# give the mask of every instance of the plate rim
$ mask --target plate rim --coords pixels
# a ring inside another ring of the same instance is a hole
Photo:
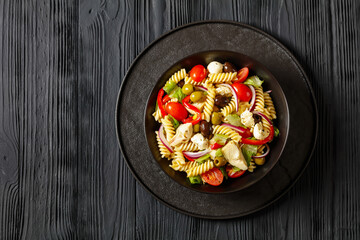
[[[235,21],[227,20],[205,20],[193,22],[179,26],[168,31],[161,35],[146,46],[136,57],[131,63],[122,80],[122,82],[118,91],[118,95],[116,100],[115,113],[115,125],[116,135],[119,147],[127,166],[134,177],[140,185],[156,199],[168,207],[178,212],[194,217],[205,219],[232,219],[249,215],[259,211],[269,206],[280,199],[282,197],[291,189],[303,174],[309,163],[313,155],[317,143],[318,135],[319,116],[318,111],[317,102],[309,79],[305,71],[299,62],[291,52],[279,40],[262,30],[247,24]],[[211,216],[198,214],[186,211],[187,210],[180,209],[168,203],[159,197],[141,181],[137,174],[132,167],[128,160],[128,158],[124,151],[122,141],[119,134],[118,119],[119,113],[119,101],[127,78],[132,69],[139,59],[141,57],[155,44],[169,35],[175,32],[192,26],[206,24],[228,24],[250,29],[268,38],[281,48],[296,65],[303,76],[312,99],[315,116],[315,120],[313,144],[309,155],[305,162],[304,166],[293,181],[280,193],[271,200],[264,204],[264,205],[252,210],[238,214],[223,216]]]

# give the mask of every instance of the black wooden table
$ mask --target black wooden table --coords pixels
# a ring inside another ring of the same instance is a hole
[[[144,1],[122,0],[0,0],[0,239],[313,239],[360,239],[360,174],[359,129],[360,109],[358,105],[360,94],[360,2],[349,0],[296,1],[292,0],[278,1],[204,1],[152,0]],[[209,19],[226,19],[247,23],[262,29],[279,40],[292,51],[306,70],[317,98],[320,124],[318,143],[310,165],[291,191],[270,207],[249,216],[233,220],[219,221],[198,219],[178,213],[161,204],[135,182],[120,153],[115,133],[114,112],[117,94],[124,74],[135,57],[153,40],[170,29],[186,23]]]

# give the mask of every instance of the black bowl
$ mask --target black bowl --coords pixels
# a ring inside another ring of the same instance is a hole
[[[175,181],[185,187],[204,193],[228,193],[238,191],[248,187],[259,181],[262,178],[272,169],[279,159],[283,150],[287,139],[289,128],[289,110],[285,96],[279,84],[269,70],[261,64],[253,59],[240,53],[228,51],[208,51],[196,53],[181,60],[169,68],[161,77],[157,82],[147,101],[147,105],[145,109],[145,132],[150,149],[155,159],[163,170]],[[265,81],[263,85],[265,90],[272,90],[271,94],[277,113],[277,118],[273,125],[278,127],[280,131],[280,135],[270,144],[271,151],[268,156],[265,164],[256,168],[253,173],[247,173],[239,178],[226,180],[219,186],[215,187],[207,184],[197,185],[193,185],[188,181],[184,172],[175,171],[169,167],[170,162],[167,159],[161,158],[157,145],[155,130],[157,131],[160,125],[154,119],[152,115],[155,109],[157,94],[160,89],[174,72],[184,68],[188,71],[195,65],[200,64],[207,66],[207,64],[215,60],[221,62],[229,61],[238,67],[247,66],[250,70],[250,75],[255,74]]]

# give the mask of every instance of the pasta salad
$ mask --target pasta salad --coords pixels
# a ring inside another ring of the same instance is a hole
[[[272,122],[276,117],[276,111],[271,96],[271,90],[265,92],[262,86],[263,82],[257,75],[249,76],[249,68],[243,67],[238,71],[232,63],[211,61],[206,68],[202,65],[196,65],[188,72],[183,68],[172,75],[158,93],[155,111],[152,116],[160,123],[160,127],[156,134],[159,151],[162,158],[167,158],[170,162],[170,167],[177,171],[185,172],[191,184],[198,184],[205,183],[215,186],[220,185],[224,179],[241,177],[246,171],[252,173],[257,167],[263,165],[270,151],[269,144],[279,132]]]

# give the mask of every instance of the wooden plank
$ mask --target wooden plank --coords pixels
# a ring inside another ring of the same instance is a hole
[[[133,1],[109,1],[105,2],[93,1],[81,1],[79,8],[80,12],[79,21],[79,81],[77,86],[78,90],[79,141],[78,176],[78,225],[77,232],[80,239],[134,239],[135,235],[135,181],[127,167],[120,153],[117,141],[114,120],[114,113],[118,90],[122,79],[131,62],[135,58],[134,49],[134,13],[128,10],[134,5]]]
[[[1,47],[1,122],[1,157],[0,168],[2,173],[0,180],[0,214],[1,218],[0,233],[0,239],[32,239],[69,238],[75,232],[75,223],[73,217],[75,211],[74,192],[76,188],[76,164],[73,160],[77,158],[76,120],[76,91],[71,86],[75,84],[77,78],[76,65],[76,6],[73,1],[1,1],[2,30]]]
[[[360,178],[358,171],[360,168],[360,153],[358,148],[360,139],[360,130],[357,126],[357,122],[360,117],[359,99],[360,93],[360,86],[359,82],[360,76],[360,22],[359,15],[360,3],[357,1],[332,1],[330,8],[331,12],[332,34],[332,55],[334,88],[333,89],[333,107],[331,110],[336,112],[333,120],[338,124],[334,129],[335,138],[333,144],[336,149],[333,153],[334,163],[334,169],[333,174],[334,180],[333,185],[334,201],[333,208],[334,212],[333,227],[334,238],[339,239],[358,239],[360,235],[360,192],[356,189],[360,189]]]

